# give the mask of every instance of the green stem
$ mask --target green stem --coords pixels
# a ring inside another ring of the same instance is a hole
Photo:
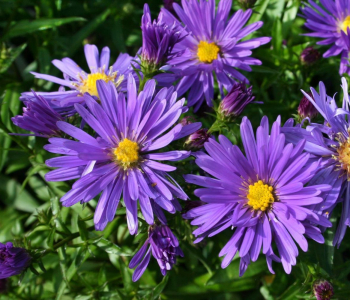
[[[80,232],[77,232],[70,235],[57,243],[53,246],[53,249],[46,249],[42,252],[41,253],[40,258],[41,258],[49,253],[51,253],[53,252],[64,245],[76,238],[80,236]],[[91,226],[87,228],[88,231],[92,231],[95,230],[95,226]]]

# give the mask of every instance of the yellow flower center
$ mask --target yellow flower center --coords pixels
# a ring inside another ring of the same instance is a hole
[[[120,142],[117,148],[115,148],[114,153],[115,156],[118,164],[119,164],[125,169],[131,168],[131,167],[135,166],[139,159],[139,147],[137,143],[125,138],[124,140]]]
[[[249,189],[247,197],[248,199],[248,205],[252,207],[255,210],[259,210],[264,211],[269,208],[274,201],[273,188],[273,187],[263,183],[260,179],[259,181],[253,184],[254,185],[249,185]]]
[[[337,150],[338,154],[338,156],[334,156],[335,159],[340,162],[340,167],[350,173],[350,138],[348,138],[345,142],[341,143],[340,141],[340,145]]]
[[[350,16],[347,16],[343,22],[342,21],[341,27],[342,31],[344,31],[347,35],[347,28],[349,28],[350,26]]]
[[[82,78],[80,75],[81,83],[79,84],[75,84],[76,88],[83,94],[88,93],[92,96],[97,96],[98,98],[98,93],[96,84],[97,80],[104,80],[106,83],[111,81],[114,82],[115,86],[118,87],[125,77],[120,75],[116,81],[117,73],[118,72],[111,72],[111,69],[109,76],[105,73],[104,69],[99,69],[99,72],[88,74],[86,78]]]
[[[200,41],[200,42],[198,45],[197,55],[200,61],[206,63],[210,63],[214,60],[217,59],[218,54],[220,50],[220,49],[214,42],[210,43],[204,41]]]

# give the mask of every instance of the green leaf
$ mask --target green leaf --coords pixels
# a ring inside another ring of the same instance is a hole
[[[227,268],[223,269],[218,269],[210,279],[207,284],[208,285],[230,282],[230,281],[239,279],[239,269],[240,261],[237,255]],[[260,257],[257,261],[252,263],[247,270],[242,278],[249,278],[264,272],[265,271],[267,271],[266,263],[265,259],[261,258]]]
[[[272,40],[273,50],[277,56],[279,56],[282,50],[282,39],[283,41],[282,32],[282,24],[280,20],[281,19],[276,18],[274,24],[273,23],[272,36]]]
[[[104,12],[99,15],[94,19],[88,22],[87,25],[78,32],[71,38],[68,53],[67,53],[69,56],[76,51],[77,51],[78,48],[82,46],[83,40],[89,36],[100,24],[104,22],[111,12],[111,10],[107,8]]]
[[[52,228],[49,235],[47,239],[47,243],[50,249],[53,249],[54,240],[55,238],[56,228]]]
[[[3,49],[1,50],[0,57],[0,74],[6,72],[10,66],[11,66],[14,61],[22,52],[25,48],[26,48],[27,44],[24,44],[16,48],[12,48],[6,49],[4,45]]]
[[[81,239],[84,241],[87,241],[89,236],[89,233],[86,227],[86,225],[85,221],[83,221],[79,219],[78,222],[78,227]]]
[[[69,23],[79,21],[87,21],[83,18],[79,17],[71,17],[67,18],[60,18],[29,20],[22,20],[18,22],[13,26],[9,30],[2,39],[12,38],[18,36],[22,36],[37,31],[45,30],[53,28]]]
[[[86,247],[82,248],[79,248],[79,249],[73,261],[69,267],[66,271],[66,280],[63,280],[60,285],[57,293],[56,300],[60,300],[63,295],[67,286],[67,285],[76,273],[78,269],[82,262],[84,262],[89,256],[89,252],[88,252]]]
[[[97,241],[96,246],[97,246],[101,249],[108,253],[116,255],[125,255],[121,250],[121,248],[115,244],[108,240],[104,238],[102,238]]]
[[[255,7],[253,11],[254,12],[251,18],[250,19],[248,24],[251,24],[260,21],[268,5],[270,0],[258,0],[255,5]]]
[[[149,295],[149,300],[154,300],[158,299],[160,295],[164,289],[168,282],[169,276],[167,275],[165,276],[164,276],[162,281],[154,288],[150,296]]]
[[[277,300],[294,300],[298,298],[297,296],[299,295],[302,287],[302,285],[300,281],[297,281],[291,285],[284,293],[277,298]]]

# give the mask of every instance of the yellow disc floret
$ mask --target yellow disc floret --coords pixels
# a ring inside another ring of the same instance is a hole
[[[117,79],[117,72],[112,72],[112,68],[107,76],[105,72],[104,68],[100,68],[98,72],[89,74],[85,76],[79,75],[80,80],[80,84],[74,84],[74,85],[82,94],[87,93],[88,93],[93,96],[97,96],[98,97],[97,85],[96,84],[97,80],[102,80],[106,82],[106,83],[112,81],[115,85],[117,88],[123,80],[125,76],[119,76]]]
[[[210,43],[204,41],[200,41],[200,42],[198,45],[197,55],[199,60],[202,62],[206,63],[210,63],[214,60],[217,59],[218,54],[220,50],[220,49],[214,42]]]
[[[333,158],[340,162],[340,167],[345,170],[348,174],[348,178],[349,178],[350,168],[350,139],[349,137],[346,141],[342,142],[339,143],[339,147],[337,148],[338,156],[334,156]]]
[[[138,162],[139,158],[139,147],[137,143],[126,138],[124,140],[120,142],[116,149],[115,147],[114,153],[117,163],[121,165],[124,169],[127,169],[133,167]]]
[[[350,26],[350,16],[347,16],[341,24],[341,28],[343,32],[344,31],[347,35],[347,30]]]
[[[247,196],[248,200],[248,205],[252,207],[255,210],[259,210],[264,211],[268,209],[274,201],[273,188],[273,187],[263,183],[260,179],[259,181],[254,183],[254,184],[249,185],[249,188]]]

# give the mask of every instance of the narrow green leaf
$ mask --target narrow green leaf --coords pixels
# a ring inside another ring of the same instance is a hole
[[[280,20],[281,19],[276,18],[273,26],[272,33],[272,40],[273,50],[276,55],[279,56],[282,50],[282,39],[283,41],[282,32],[282,24]]]
[[[69,23],[79,21],[85,21],[85,19],[80,17],[71,17],[67,18],[60,18],[29,20],[22,20],[13,25],[5,35],[2,39],[12,38],[17,36],[21,36],[37,31],[45,30],[53,28]]]
[[[155,300],[159,298],[161,294],[168,282],[169,276],[167,275],[165,276],[164,276],[162,281],[154,288],[149,298],[149,300]]]
[[[6,49],[4,45],[3,49],[1,50],[0,61],[0,74],[6,72],[8,69],[19,55],[20,55],[25,48],[26,48],[27,44],[24,44],[20,46],[19,47]]]
[[[72,55],[78,48],[82,46],[83,40],[87,37],[103,22],[104,22],[109,15],[111,11],[110,9],[106,9],[104,12],[99,15],[94,19],[88,22],[86,26],[84,27],[72,37],[70,45],[69,44],[68,56]]]
[[[250,19],[248,24],[251,24],[260,21],[268,5],[270,0],[258,0],[255,5],[255,7],[253,11],[254,12],[251,18]]]

